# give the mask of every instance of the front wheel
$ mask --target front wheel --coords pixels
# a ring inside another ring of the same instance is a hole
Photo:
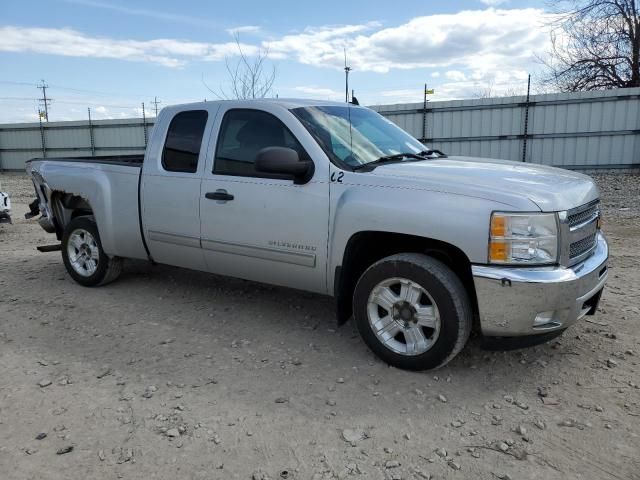
[[[472,310],[468,295],[458,276],[442,262],[422,254],[406,253],[391,256],[378,261],[365,271],[356,285],[353,301],[354,316],[359,331],[365,342],[377,355],[388,363],[399,368],[413,370],[425,370],[443,366],[459,353],[469,338],[472,322]]]
[[[70,221],[64,232],[62,242],[62,253],[63,261],[68,272],[75,281],[84,286],[96,286],[106,284],[116,279],[122,271],[122,259],[117,257],[108,257],[103,251],[97,227],[94,221],[88,217],[78,217]]]

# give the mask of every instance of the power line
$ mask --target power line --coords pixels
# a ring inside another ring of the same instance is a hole
[[[37,84],[28,82],[7,81],[0,81],[0,84],[16,85],[25,86],[37,86]]]
[[[115,92],[78,88],[55,84],[49,84],[46,88],[54,88],[52,89],[67,91],[81,93],[86,93],[101,96],[113,96],[133,98],[138,98],[146,96],[146,94],[133,92],[129,93]],[[0,80],[0,84],[6,85],[25,86],[36,87],[40,88],[40,84],[28,82]]]
[[[33,97],[14,97],[11,96],[7,97],[0,97],[0,100],[37,100]]]
[[[72,100],[64,100],[57,98],[56,100],[56,104],[83,105],[82,106],[92,105],[97,106],[101,106],[113,108],[120,108],[129,109],[140,108],[137,106],[132,104],[126,105],[113,104],[109,103],[87,100],[88,101]],[[7,97],[0,97],[0,101],[10,101],[14,100],[19,101],[39,101],[42,99],[31,97],[5,96]],[[49,97],[48,100],[52,100]]]
[[[102,96],[116,96],[134,98],[138,98],[145,95],[144,94],[134,93],[124,94],[120,92],[111,92],[95,90],[78,88],[67,87],[59,85],[53,85],[52,83],[51,88],[55,88],[59,90],[63,90],[72,92],[85,93]]]
[[[139,108],[135,105],[131,104],[127,105],[123,105],[113,104],[95,101],[65,100],[60,100],[56,99],[56,103],[59,104],[80,105],[85,106],[90,105],[97,106],[101,106],[113,108],[124,108],[128,109]]]

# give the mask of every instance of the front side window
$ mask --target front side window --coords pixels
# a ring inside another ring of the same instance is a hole
[[[296,150],[302,159],[306,158],[305,151],[297,140],[289,130],[278,118],[264,111],[245,109],[228,110],[223,119],[217,144],[213,173],[223,175],[266,177],[273,177],[271,175],[256,171],[254,164],[258,152],[264,148],[277,146],[290,148]]]
[[[184,111],[176,114],[170,123],[162,156],[162,165],[165,170],[175,172],[195,173],[197,170],[198,162],[204,131],[208,116],[207,110],[194,110],[192,111]]]
[[[384,117],[369,109],[346,106],[316,106],[297,108],[290,110],[317,139],[329,156],[352,167],[357,167],[377,160],[386,156],[406,153],[418,155],[425,151],[426,147],[416,139]]]

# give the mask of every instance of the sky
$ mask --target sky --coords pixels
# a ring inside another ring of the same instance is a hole
[[[518,0],[379,1],[369,0],[324,0],[320,2],[247,0],[224,1],[168,0],[1,0],[0,5],[0,123],[36,121],[41,91],[36,86],[44,79],[50,101],[49,121],[86,119],[88,106],[94,119],[140,117],[143,101],[147,116],[155,116],[155,99],[160,107],[170,104],[216,99],[230,88],[226,62],[234,65],[238,58],[237,36],[246,55],[268,51],[268,67],[277,71],[272,96],[345,100],[344,50],[351,68],[350,85],[362,105],[421,102],[424,83],[436,91],[429,100],[468,98],[487,94],[521,93],[526,89],[527,75],[541,71],[540,60],[549,49],[548,15],[545,2]]]

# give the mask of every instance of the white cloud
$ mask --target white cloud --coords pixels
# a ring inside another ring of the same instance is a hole
[[[535,54],[543,52],[548,43],[548,35],[543,27],[546,19],[542,9],[528,8],[527,9],[462,11],[457,13],[416,17],[405,23],[394,27],[382,28],[377,24],[352,25],[309,29],[297,34],[292,34],[265,43],[271,51],[285,57],[292,57],[304,64],[342,68],[344,64],[343,48],[347,48],[350,64],[355,70],[385,73],[392,69],[434,68],[456,66],[482,71],[492,70],[498,67],[529,64],[535,58]]]
[[[297,86],[293,88],[298,96],[305,97],[317,98],[333,100],[343,100],[345,95],[344,91],[338,91],[330,88],[313,86]]]
[[[548,48],[549,36],[545,26],[550,18],[543,10],[534,8],[524,9],[463,11],[453,14],[424,16],[415,18],[401,25],[383,28],[379,24],[354,25],[306,30],[265,44],[284,57],[291,57],[305,64],[340,69],[345,65],[342,50],[346,45],[350,64],[356,72],[367,71],[385,73],[391,70],[406,70],[427,68],[446,69],[433,71],[430,76],[445,79],[444,83],[435,84],[436,94],[430,100],[440,100],[473,96],[482,93],[490,82],[492,93],[498,94],[520,88],[526,81],[527,73],[538,68],[537,57],[544,55]],[[399,102],[422,101],[421,89],[400,89],[360,92],[362,96],[374,102]]]
[[[521,77],[522,72],[501,72],[500,75],[489,75],[478,80],[470,78],[463,80],[453,80],[442,83],[435,86],[435,94],[428,97],[428,101],[440,101],[488,96],[522,95],[526,93],[526,72],[524,78]],[[417,86],[416,88],[383,90],[378,92],[369,92],[370,104],[415,103],[420,103],[424,100],[422,90]]]
[[[253,55],[261,48],[268,48],[271,59],[287,59],[316,67],[340,69],[344,66],[343,48],[347,49],[348,61],[357,73],[365,71],[385,73],[391,70],[438,69],[430,75],[435,79],[441,75],[450,82],[469,82],[479,84],[491,78],[498,84],[520,81],[535,64],[536,56],[544,54],[548,47],[549,37],[544,25],[548,18],[543,9],[533,8],[500,10],[490,9],[415,17],[402,25],[386,27],[377,22],[359,24],[313,27],[266,40],[242,43],[245,54]],[[214,61],[238,54],[235,42],[209,43],[167,38],[143,40],[121,39],[90,36],[72,29],[36,28],[6,26],[0,28],[0,51],[27,52],[66,56],[108,58],[154,63],[170,67],[179,67],[193,61]],[[236,27],[230,31],[258,32],[258,26],[248,25]],[[94,4],[96,0],[80,0]]]
[[[398,102],[402,102],[406,103],[415,102],[421,101],[423,97],[423,92],[421,88],[415,88],[411,89],[402,89],[384,90],[379,93],[383,103]]]
[[[286,35],[279,39],[271,40],[264,43],[269,50],[271,56],[278,58],[292,57],[302,63],[323,66],[333,66],[344,67],[344,48],[347,48],[348,62],[352,62],[352,55],[351,46],[355,34],[371,30],[381,25],[377,22],[371,22],[360,25],[349,25],[327,26],[316,28],[307,27],[303,32]]]
[[[466,76],[463,72],[456,70],[451,70],[446,72],[445,73],[445,77],[450,80],[454,81],[458,81],[458,82],[466,80]]]
[[[156,63],[168,67],[180,67],[190,60],[195,59],[213,61],[220,60],[227,56],[237,55],[237,46],[234,42],[218,43],[207,43],[170,39],[158,39],[142,41],[136,40],[123,40],[101,37],[91,37],[71,29],[37,28],[26,28],[11,26],[0,27],[0,51],[13,52],[29,52],[54,55],[78,57],[108,58]],[[257,46],[242,44],[243,51],[250,55],[256,52]]]

